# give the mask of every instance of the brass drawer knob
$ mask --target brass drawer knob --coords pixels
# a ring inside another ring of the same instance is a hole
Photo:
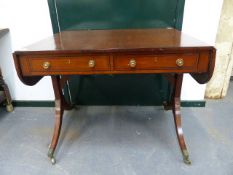
[[[51,65],[50,62],[44,62],[42,66],[44,69],[49,69]]]
[[[94,68],[96,64],[95,61],[96,60],[90,59],[92,60],[89,60],[88,64],[89,68]]]
[[[176,61],[176,65],[180,67],[182,67],[184,64],[184,60],[182,58],[178,58]]]
[[[135,59],[131,59],[129,62],[129,66],[132,68],[136,67],[136,60]]]

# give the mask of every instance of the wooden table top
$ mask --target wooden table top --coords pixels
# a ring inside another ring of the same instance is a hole
[[[181,72],[189,73],[200,83],[206,83],[211,77],[214,69],[215,59],[215,48],[183,33],[175,29],[126,29],[122,30],[90,30],[64,31],[42,40],[13,53],[17,71],[20,78],[25,84],[31,85],[36,83],[43,75],[62,74],[91,74],[136,73],[158,73]],[[105,71],[94,71],[95,69],[87,68],[88,64],[86,63],[91,60],[87,55],[98,56],[102,58],[96,60],[102,63],[97,64],[105,67]],[[138,61],[137,67],[141,70],[133,71],[128,66],[128,62],[131,57],[130,54],[134,54],[135,59],[138,54]],[[176,60],[182,56],[185,61],[185,66],[181,69],[177,67]],[[52,68],[45,71],[41,65],[47,60],[48,63],[53,62],[53,70]],[[147,55],[154,55],[161,58],[156,63]],[[81,65],[90,71],[82,71],[76,67]],[[73,57],[77,64],[70,64],[69,57]],[[69,64],[65,71],[60,71],[64,69],[64,64],[68,62]],[[122,66],[126,66],[128,68],[123,70]],[[34,78],[30,78],[27,76],[34,76]],[[156,66],[151,70],[152,65]],[[187,64],[192,66],[187,68]],[[122,71],[115,70],[119,68]],[[168,64],[169,60],[172,65]],[[123,55],[121,59],[119,55]],[[150,67],[150,71],[146,68]]]
[[[151,51],[155,50],[160,51],[174,50],[207,49],[212,49],[212,47],[175,29],[129,29],[125,30],[92,30],[66,31],[58,33],[52,36],[42,40],[22,49],[21,51],[16,51],[16,53],[26,54],[30,54],[32,52],[42,53],[46,52],[61,53],[71,52],[80,53],[103,52],[136,51]]]

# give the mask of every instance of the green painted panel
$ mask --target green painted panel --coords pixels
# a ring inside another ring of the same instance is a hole
[[[118,29],[141,28],[162,28],[171,27],[181,29],[183,16],[184,0],[48,0],[50,10],[50,14],[54,33],[66,30],[101,29]],[[73,76],[70,82],[70,86],[73,102],[84,105],[161,105],[163,101],[170,99],[171,94],[168,82],[159,74],[151,75],[145,75],[109,75],[87,76]],[[66,88],[65,93],[67,94],[68,90]]]
[[[57,7],[59,18],[59,22],[61,30],[72,29],[101,29],[134,28],[157,27],[170,27],[174,26],[175,21],[176,5],[177,2],[173,0],[163,0],[164,2],[152,0],[87,0],[57,0]],[[169,13],[164,13],[164,9],[169,9]],[[77,11],[79,13],[73,13]]]
[[[153,28],[160,27],[158,28],[172,27],[176,28],[181,29],[182,23],[184,4],[184,0],[48,0],[53,28],[55,33],[59,31],[75,29],[75,30],[84,29],[105,29],[140,28]]]
[[[114,75],[110,76],[106,75],[99,76],[81,76],[77,78],[76,76],[71,78],[70,88],[73,93],[74,98],[75,97],[74,101],[81,105],[142,105],[161,105],[161,102],[167,100],[167,92],[171,91],[167,88],[170,88],[166,79],[158,74],[154,75],[152,74],[146,75]]]

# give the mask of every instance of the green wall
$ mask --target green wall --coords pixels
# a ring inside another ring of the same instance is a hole
[[[183,16],[184,0],[48,0],[50,10],[50,14],[54,33],[66,30],[102,29],[119,29],[142,28],[165,28],[169,27],[181,29]],[[73,102],[78,104],[87,105],[161,105],[163,101],[167,101],[170,99],[171,91],[171,87],[165,78],[158,74],[142,75],[106,75],[84,76],[72,76],[70,83],[70,88]]]

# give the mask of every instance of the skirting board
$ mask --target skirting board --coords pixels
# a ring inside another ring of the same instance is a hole
[[[13,106],[18,107],[54,107],[54,101],[13,101]],[[181,106],[184,107],[205,107],[205,105],[206,101],[202,100],[198,101],[181,101]]]

